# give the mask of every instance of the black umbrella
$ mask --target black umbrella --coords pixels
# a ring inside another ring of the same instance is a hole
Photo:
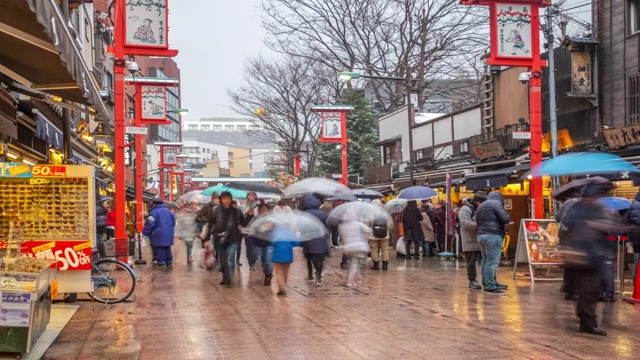
[[[552,195],[555,199],[559,201],[563,201],[577,194],[579,194],[583,187],[588,184],[602,184],[606,186],[614,187],[610,180],[603,177],[598,176],[594,176],[589,178],[574,180],[566,184],[560,186],[553,190]]]
[[[252,182],[243,181],[239,182],[233,182],[227,186],[240,190],[251,192],[274,193],[272,194],[282,195],[282,191],[276,187],[272,185],[260,182]]]

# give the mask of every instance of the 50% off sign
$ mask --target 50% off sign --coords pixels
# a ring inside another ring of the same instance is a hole
[[[47,242],[36,241],[22,242],[21,249],[22,256],[51,260],[58,260],[57,266],[58,270],[91,270],[91,242],[73,241],[53,241]]]

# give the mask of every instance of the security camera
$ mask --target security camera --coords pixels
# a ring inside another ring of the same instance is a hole
[[[139,67],[137,63],[134,61],[126,61],[125,65],[126,65],[127,70],[132,74],[134,74],[138,72],[139,71]]]
[[[523,84],[527,84],[532,77],[532,73],[530,72],[523,72],[519,74],[519,81]]]

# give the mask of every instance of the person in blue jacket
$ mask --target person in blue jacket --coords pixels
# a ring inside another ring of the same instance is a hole
[[[276,280],[278,291],[277,295],[282,296],[286,295],[286,289],[288,278],[288,274],[290,265],[293,261],[294,256],[293,251],[293,246],[300,246],[301,244],[294,232],[289,225],[283,224],[276,224],[271,237],[273,241],[273,259]],[[285,207],[282,211],[285,213],[292,211],[289,207]]]
[[[158,266],[165,267],[171,267],[173,263],[173,257],[171,247],[174,242],[174,231],[176,223],[175,215],[165,206],[162,199],[156,198],[152,201],[155,205],[147,217],[143,231],[143,235],[149,237],[156,257]]]

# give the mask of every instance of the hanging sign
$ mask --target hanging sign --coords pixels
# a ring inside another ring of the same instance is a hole
[[[166,121],[166,112],[167,108],[166,103],[166,88],[163,86],[155,86],[143,85],[138,88],[141,93],[142,112],[141,117],[141,121]]]
[[[167,0],[126,0],[125,14],[126,28],[126,46],[141,47],[148,47],[164,49],[168,49],[168,44],[167,40],[168,34],[168,23]]]
[[[174,166],[178,164],[178,159],[177,155],[178,151],[178,147],[176,146],[161,146],[162,154],[163,165],[168,166]]]
[[[532,15],[530,11],[530,5],[526,4],[508,4],[496,3],[498,32],[498,57],[517,57],[532,58],[532,53],[531,49],[532,43]]]
[[[322,112],[322,139],[341,139],[342,137],[341,125],[342,119],[342,114],[339,112]]]
[[[571,51],[571,93],[578,95],[592,94],[592,64],[591,53],[587,51]]]

